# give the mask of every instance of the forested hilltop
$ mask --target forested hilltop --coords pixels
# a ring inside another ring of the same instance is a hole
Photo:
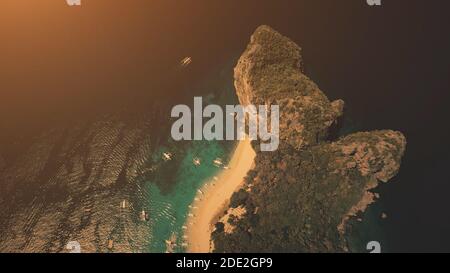
[[[369,204],[375,201],[376,197],[370,190],[376,187],[380,181],[386,182],[397,174],[406,145],[406,139],[400,132],[385,130],[356,133],[333,140],[332,133],[343,113],[344,103],[341,99],[330,102],[324,93],[304,74],[301,50],[294,42],[266,26],[260,26],[253,35],[250,43],[235,68],[235,88],[241,104],[278,104],[280,108],[280,146],[276,152],[260,152],[258,143],[252,143],[256,151],[255,168],[247,174],[244,187],[233,195],[230,206],[223,218],[217,224],[212,236],[216,252],[349,252],[346,231],[348,220],[359,212],[364,211]]]

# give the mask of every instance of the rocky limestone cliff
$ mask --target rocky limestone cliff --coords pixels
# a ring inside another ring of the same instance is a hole
[[[267,26],[260,26],[252,36],[250,43],[235,68],[235,88],[241,104],[278,104],[280,108],[280,148],[274,152],[257,152],[256,167],[248,174],[244,188],[233,195],[231,207],[245,207],[246,213],[242,218],[228,217],[228,224],[234,225],[233,232],[224,232],[224,224],[219,222],[213,235],[216,252],[342,252],[349,251],[345,233],[348,219],[362,211],[375,200],[375,195],[369,191],[378,185],[379,181],[386,182],[396,175],[400,167],[400,162],[406,146],[406,138],[399,132],[388,130],[356,133],[341,138],[333,142],[329,141],[330,130],[343,113],[344,102],[340,100],[330,102],[326,96],[304,73],[300,47],[290,40]]]

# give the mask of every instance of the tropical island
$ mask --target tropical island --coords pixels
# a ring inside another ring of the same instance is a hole
[[[331,101],[304,73],[301,48],[291,40],[267,26],[260,26],[252,36],[250,43],[240,59],[234,71],[236,91],[241,105],[257,104],[280,105],[280,144],[278,150],[271,152],[260,152],[258,141],[252,141],[252,146],[256,154],[253,165],[247,164],[248,172],[243,181],[236,181],[240,176],[231,177],[217,182],[235,186],[235,191],[228,203],[226,199],[213,202],[203,201],[198,203],[199,211],[195,217],[200,219],[192,229],[205,231],[188,238],[193,252],[350,252],[346,234],[349,219],[365,210],[378,197],[371,191],[381,182],[387,182],[398,173],[406,145],[406,140],[402,133],[390,130],[363,132],[337,137],[334,132],[343,114],[344,104],[342,100]],[[213,230],[210,244],[204,242],[209,242],[209,230]],[[223,209],[224,203],[230,204]]]

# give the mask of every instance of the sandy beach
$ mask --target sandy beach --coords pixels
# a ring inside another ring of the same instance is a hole
[[[208,182],[200,189],[190,210],[186,225],[185,237],[188,243],[187,252],[192,253],[205,253],[211,251],[210,236],[216,222],[222,215],[226,208],[233,193],[238,190],[243,185],[244,179],[248,171],[253,167],[256,154],[251,146],[249,138],[239,142],[228,165],[228,169],[221,171],[215,178]]]

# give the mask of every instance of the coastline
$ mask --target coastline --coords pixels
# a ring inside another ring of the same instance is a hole
[[[229,203],[231,197],[233,193],[242,187],[246,175],[253,167],[256,154],[251,145],[250,140],[247,138],[239,142],[228,165],[229,168],[222,171],[213,179],[205,183],[202,188],[198,191],[195,199],[191,206],[186,223],[186,228],[184,237],[187,242],[187,253],[206,253],[212,250],[210,240],[214,225],[224,212]]]

